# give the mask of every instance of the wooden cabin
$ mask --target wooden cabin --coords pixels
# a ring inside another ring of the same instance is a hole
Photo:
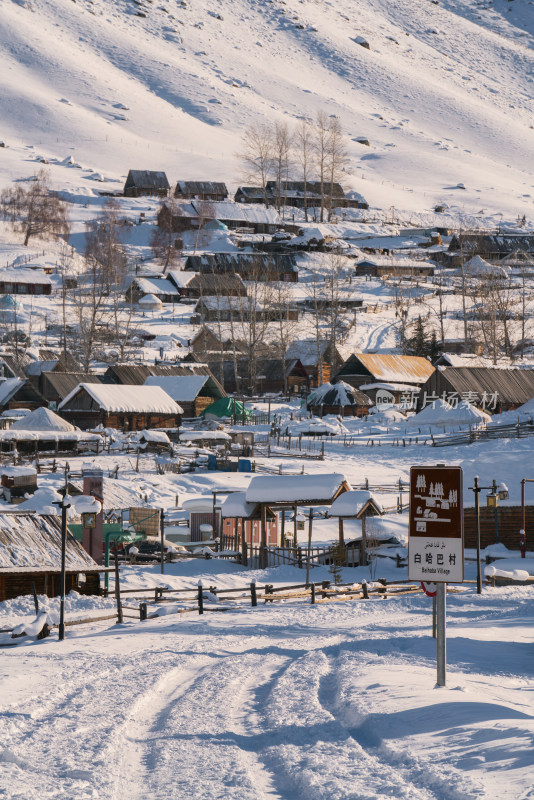
[[[175,427],[180,424],[183,409],[165,392],[158,386],[138,386],[80,383],[59,405],[58,410],[65,419],[83,429],[94,428],[100,425],[127,431],[131,431],[163,427]]]
[[[165,173],[161,171],[129,170],[124,188],[124,196],[129,197],[152,196],[165,197],[169,194],[170,187]]]
[[[291,254],[263,253],[211,253],[213,254],[194,255],[187,257],[185,264],[185,270],[203,273],[228,274],[239,274],[244,280],[261,281],[277,281],[298,282],[298,270],[295,256]]]
[[[289,392],[294,393],[302,393],[307,391],[309,379],[306,370],[298,359],[280,360],[282,359],[262,359],[257,362],[255,382],[250,371],[250,358],[238,358],[236,362],[229,360],[209,362],[209,366],[215,374],[222,375],[222,381],[226,392],[231,393],[259,394],[283,392],[286,384]]]
[[[37,593],[52,597],[59,595],[61,591],[61,516],[41,515],[30,513],[1,513],[0,518],[0,601],[31,594],[34,586]],[[67,533],[66,562],[66,591],[75,590],[82,594],[100,594],[100,581],[99,574],[102,570],[70,533]]]
[[[50,295],[52,288],[52,280],[42,271],[26,269],[10,269],[0,271],[0,295]]]
[[[228,197],[228,189],[224,183],[208,181],[183,181],[179,180],[176,185],[174,193],[174,197],[178,199],[185,200],[220,201],[225,201]]]

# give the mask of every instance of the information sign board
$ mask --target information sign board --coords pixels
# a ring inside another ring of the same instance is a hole
[[[409,551],[408,560],[408,574],[410,580],[455,583],[462,582],[464,578],[462,467],[441,467],[413,466],[410,471]]]

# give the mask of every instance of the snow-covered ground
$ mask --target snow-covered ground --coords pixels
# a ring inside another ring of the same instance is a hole
[[[82,270],[86,225],[99,214],[105,201],[97,191],[121,191],[128,169],[165,170],[171,183],[179,179],[226,181],[231,194],[245,179],[238,154],[242,133],[248,125],[313,118],[319,110],[340,117],[351,161],[342,186],[362,193],[372,206],[368,213],[352,212],[324,229],[353,248],[399,246],[402,227],[496,228],[526,216],[525,230],[533,229],[532,108],[534,5],[520,0],[428,0],[243,1],[171,0],[159,6],[146,0],[5,0],[1,3],[0,188],[26,180],[45,162],[54,185],[68,202],[72,249],[34,239],[26,249],[5,223],[0,223],[0,266],[52,268],[52,296],[22,298],[16,324],[31,334],[33,347],[59,346],[48,325],[61,319],[61,263],[74,275]],[[534,799],[532,587],[486,588],[481,596],[468,584],[448,597],[448,687],[435,688],[435,644],[431,637],[431,601],[423,595],[310,605],[288,600],[251,609],[244,600],[224,614],[174,615],[116,626],[112,620],[69,629],[65,643],[52,637],[0,650],[0,796],[10,800],[159,798],[361,800],[396,797],[412,800]],[[464,469],[464,501],[470,505],[475,474],[483,485],[507,483],[511,504],[519,503],[521,478],[531,476],[532,441],[505,439],[435,450],[408,424],[378,414],[368,420],[326,421],[340,435],[325,443],[325,461],[280,461],[280,465],[313,474],[340,472],[354,485],[384,486],[408,480],[410,466],[445,461]],[[88,461],[104,469],[106,509],[143,505],[163,508],[170,522],[184,517],[183,501],[247,488],[252,474],[213,472],[159,475],[153,456],[142,454],[138,473],[134,457],[113,450],[96,458],[69,458],[73,471]],[[389,352],[399,344],[395,298],[404,302],[411,322],[421,313],[437,331],[439,276],[419,285],[354,277],[352,260],[343,263],[343,291],[361,297],[374,313],[359,313],[339,350],[344,357],[357,350]],[[171,565],[121,568],[123,586],[218,587],[303,583],[303,571],[289,566],[253,571],[222,561],[191,560]],[[157,337],[128,358],[178,357],[199,328],[190,324],[192,306],[176,305],[155,314],[135,308],[132,325]],[[158,203],[152,198],[120,199],[120,217],[128,219],[122,235],[132,274],[136,265],[155,271],[150,245]],[[290,287],[292,301],[305,301],[311,282],[329,276],[329,256],[299,255],[299,283]],[[67,620],[114,613],[112,599],[67,597]],[[534,560],[493,545],[486,553],[499,558],[488,571],[533,571]],[[0,604],[0,629],[32,618],[33,599],[26,597]],[[445,295],[445,337],[463,336],[460,296]],[[391,513],[373,525],[406,547],[407,515]],[[40,474],[35,508],[43,510],[63,481],[61,472]],[[316,518],[312,542],[317,545],[336,540],[337,520]],[[291,421],[299,405],[270,404],[296,437],[306,423]],[[406,571],[384,557],[374,569],[378,578],[405,579]],[[236,250],[236,241],[226,232],[205,237],[207,250]],[[373,578],[370,568],[345,569],[346,582]],[[294,336],[313,336],[313,322],[303,315]],[[359,522],[345,522],[346,539],[361,535]],[[41,598],[56,623],[59,601]],[[92,366],[103,368],[111,352],[100,349]],[[312,569],[313,580],[331,579],[326,566]],[[394,508],[397,495],[383,493],[379,502]],[[514,342],[522,331],[515,318],[509,325]],[[257,464],[277,468],[278,460],[257,458]],[[475,579],[474,562],[466,561],[466,578]],[[431,212],[435,203],[446,205],[445,215]],[[186,253],[196,247],[185,235]],[[449,290],[460,279],[447,276]]]
[[[534,186],[531,163],[532,65],[533,6],[526,2],[462,0],[445,2],[346,0],[341,2],[220,0],[215,10],[207,0],[132,3],[128,0],[6,0],[2,3],[0,137],[7,144],[0,157],[0,183],[34,172],[40,157],[49,160],[54,179],[63,187],[120,188],[128,169],[164,169],[170,179],[225,180],[233,189],[245,179],[237,156],[242,132],[250,124],[314,117],[319,109],[338,116],[349,143],[350,169],[343,184],[362,193],[374,208],[399,209],[407,222],[431,210],[435,203],[445,203],[457,212],[493,216],[494,222],[530,213]],[[369,147],[356,142],[361,137],[369,139]],[[357,43],[366,39],[369,49]]]
[[[142,623],[128,620],[121,626],[108,622],[67,629],[67,639],[59,644],[56,633],[42,642],[2,651],[0,709],[0,795],[7,798],[133,798],[159,797],[252,800],[263,798],[329,800],[375,800],[386,797],[420,800],[517,800],[532,797],[534,719],[532,715],[532,588],[485,589],[479,597],[472,588],[448,596],[447,686],[436,689],[435,642],[431,636],[431,600],[423,595],[384,600],[332,602],[313,606],[289,601],[216,613],[169,615]],[[245,586],[251,573],[212,562],[211,566],[184,563],[181,584],[194,586],[199,575],[211,584]],[[95,607],[113,602],[80,600],[77,605],[95,617]],[[282,581],[295,583],[300,571],[283,568]],[[154,570],[152,586],[162,577]]]

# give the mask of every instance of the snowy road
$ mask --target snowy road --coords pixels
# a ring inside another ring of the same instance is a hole
[[[435,689],[435,645],[429,634],[429,602],[422,596],[393,601],[250,609],[189,619],[168,617],[72,635],[62,646],[54,640],[2,653],[0,717],[0,798],[158,799],[251,800],[376,800],[385,796],[418,800],[472,800],[498,796],[507,800],[531,799],[534,729],[531,702],[533,688],[531,590],[500,590],[481,597],[454,595],[449,600],[449,672],[447,689]]]

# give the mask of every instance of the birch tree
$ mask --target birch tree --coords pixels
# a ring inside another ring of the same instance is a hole
[[[26,184],[22,184],[4,189],[0,195],[0,216],[10,224],[14,231],[21,232],[24,237],[24,245],[27,246],[31,237],[37,236],[43,239],[50,239],[56,236],[68,236],[69,228],[67,209],[67,205],[51,187],[49,173],[45,170],[39,170],[30,182]]]

